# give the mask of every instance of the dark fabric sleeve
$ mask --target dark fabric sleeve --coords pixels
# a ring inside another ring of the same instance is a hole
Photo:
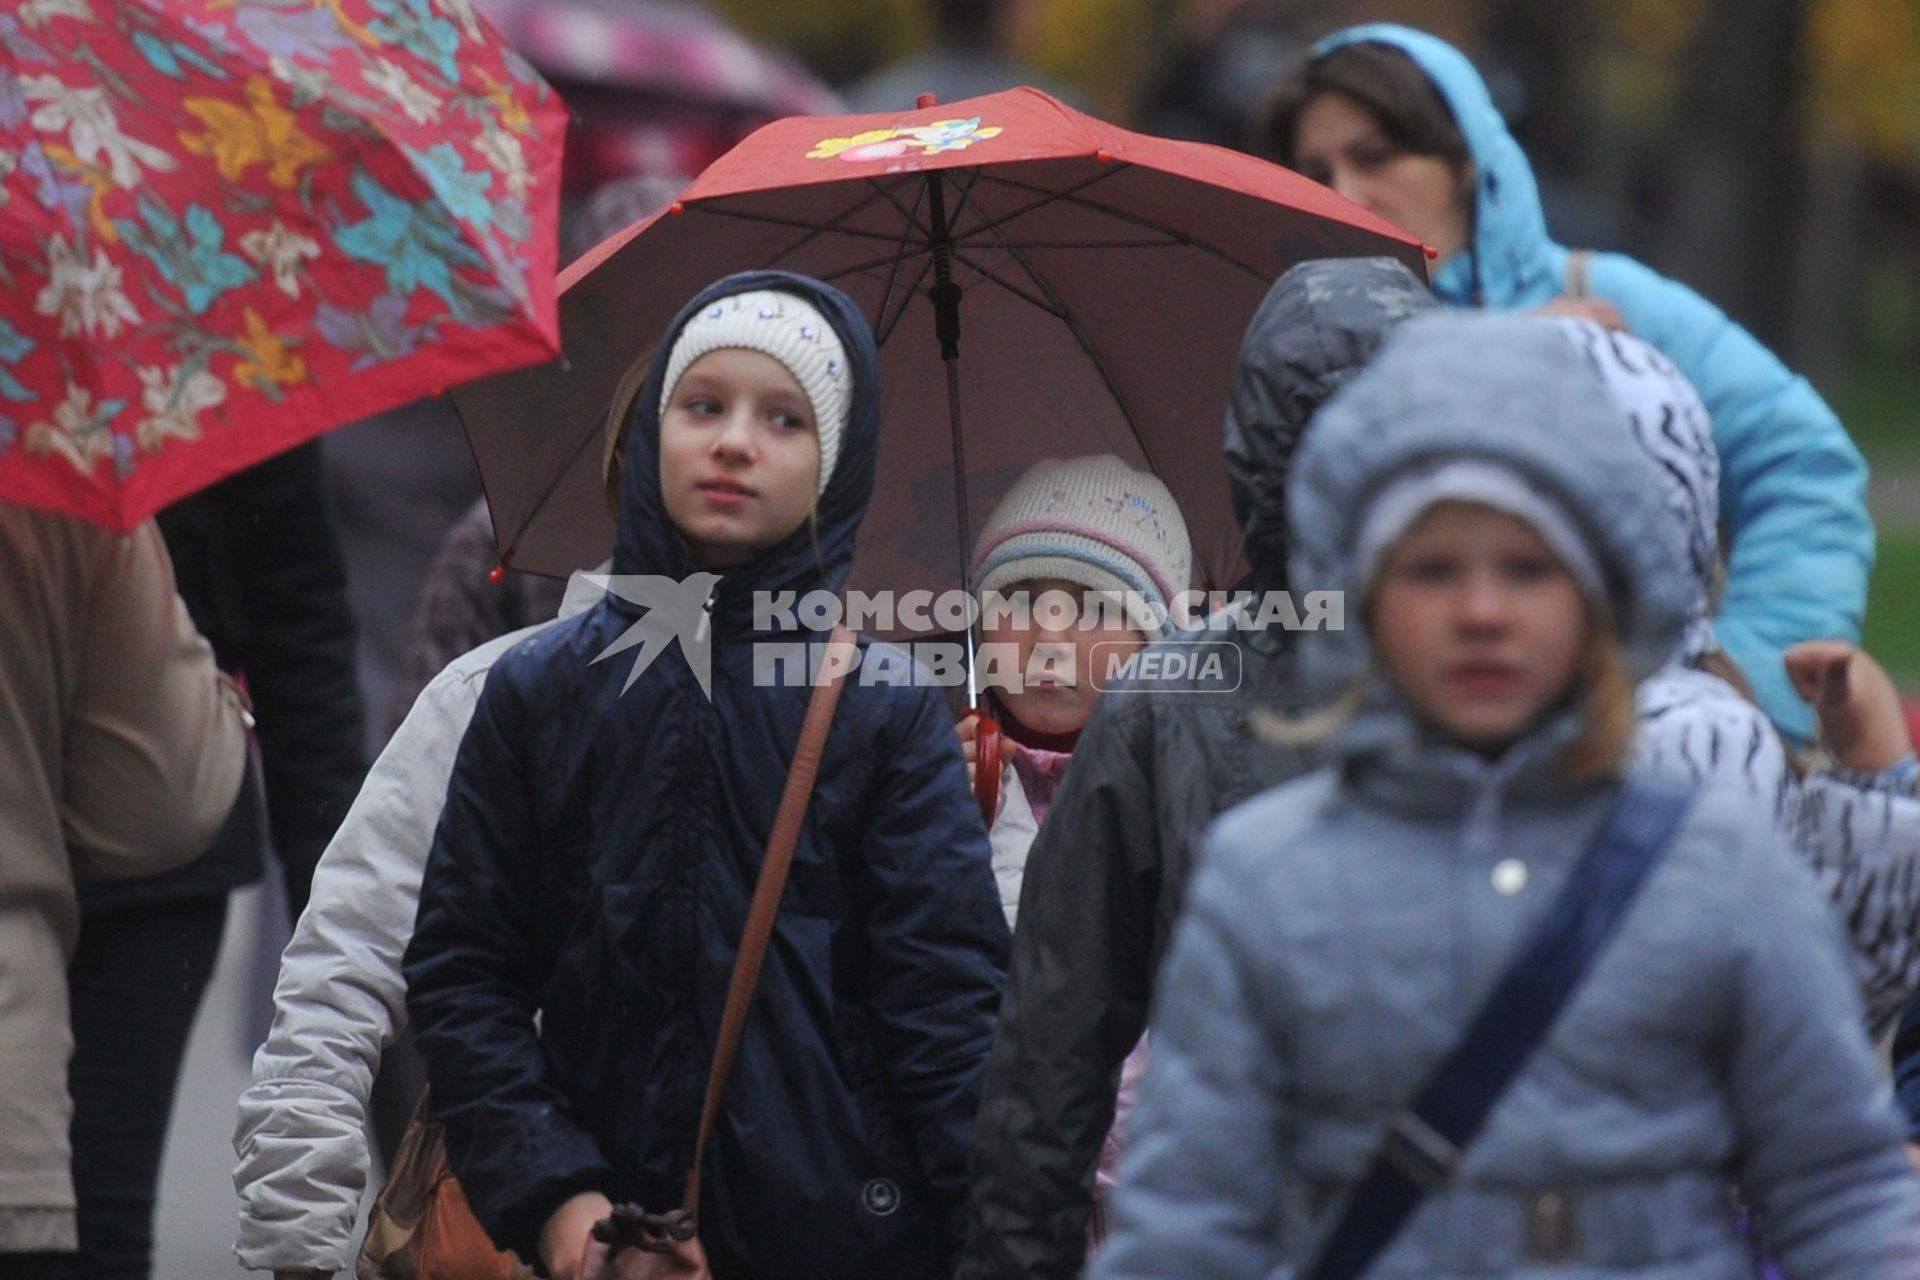
[[[1094,1176],[1113,1116],[1119,1069],[1145,1028],[1151,984],[1154,924],[1160,877],[1155,798],[1149,768],[1153,724],[1147,698],[1103,698],[1082,734],[1067,776],[1027,859],[1006,991],[973,1147],[969,1235],[958,1276],[971,1280],[998,1277],[1044,1280],[1077,1276],[1085,1260]]]
[[[291,916],[297,919],[306,904],[313,870],[357,793],[367,769],[362,701],[356,666],[355,631],[337,528],[327,503],[319,444],[310,443],[260,463],[219,487],[219,535],[233,564],[234,608],[241,614],[227,659],[245,676],[257,723],[270,833],[282,866]]]
[[[918,688],[888,741],[872,810],[862,837],[858,890],[870,957],[868,988],[880,1055],[895,1095],[904,1107],[923,1174],[934,1198],[933,1217],[943,1226],[949,1257],[958,1251],[964,1227],[968,1151],[1007,960],[1009,938],[992,871],[985,829],[969,788],[959,746],[939,690]]]
[[[433,1117],[443,1124],[448,1158],[477,1218],[498,1245],[534,1259],[545,1220],[568,1198],[583,1190],[611,1191],[612,1173],[591,1134],[575,1119],[563,1091],[549,1072],[535,1023],[545,977],[538,938],[543,862],[524,751],[520,690],[495,666],[458,753],[423,882],[416,928],[403,962],[411,1027],[427,1067]]]

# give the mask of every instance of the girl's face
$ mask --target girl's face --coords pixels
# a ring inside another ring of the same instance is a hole
[[[690,364],[677,383],[660,422],[661,484],[666,511],[702,567],[724,569],[746,564],[799,528],[814,508],[820,463],[819,444],[811,402],[785,365],[760,351],[728,347],[705,354]]]
[[[1013,599],[1024,592],[1030,608],[1011,617],[991,616],[983,634],[986,644],[1004,646],[1022,677],[1019,688],[999,688],[998,695],[1008,713],[1029,729],[1050,735],[1078,732],[1090,716],[1111,667],[1146,645],[1146,638],[1125,620],[1124,611],[1114,599],[1062,579],[1023,580],[1005,588],[1003,594]],[[1074,603],[1073,609],[1054,609],[1045,597],[1060,592]]]
[[[1466,747],[1497,756],[1565,698],[1576,677],[1589,633],[1588,608],[1574,580],[1529,524],[1477,504],[1445,503],[1434,506],[1388,553],[1371,598],[1369,616],[1375,650],[1388,676],[1422,720]]]
[[[1343,93],[1328,91],[1310,99],[1300,111],[1295,125],[1294,156],[1300,173],[1337,191],[1436,249],[1442,262],[1469,246],[1469,182],[1446,159],[1399,150],[1370,109]]]

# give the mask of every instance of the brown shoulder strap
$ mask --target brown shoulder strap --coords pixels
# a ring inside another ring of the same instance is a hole
[[[736,958],[705,1093],[693,1160],[683,1195],[683,1209],[697,1217],[702,1162],[753,997],[824,746],[847,671],[851,668],[856,644],[853,634],[841,625],[831,635],[820,682],[814,687],[779,805]]]

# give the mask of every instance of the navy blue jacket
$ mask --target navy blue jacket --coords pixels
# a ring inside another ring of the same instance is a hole
[[[594,662],[645,611],[617,596],[520,644],[493,667],[455,768],[405,963],[410,1008],[452,1164],[480,1221],[498,1243],[533,1258],[542,1224],[572,1194],[591,1189],[656,1210],[678,1205],[738,940],[810,690],[755,686],[755,643],[796,639],[754,630],[753,593],[840,587],[872,487],[880,400],[877,354],[866,323],[838,291],[786,273],[751,273],[713,285],[675,319],[637,404],[613,571],[686,577],[694,570],[660,502],[657,407],[664,360],[687,317],[716,297],[765,286],[802,294],[839,330],[857,387],[846,435],[816,518],[752,564],[722,576],[713,594],[711,701],[675,645],[623,693],[634,651]],[[948,1271],[962,1232],[967,1152],[1008,949],[985,837],[941,690],[865,683],[853,676],[838,708],[749,1021],[705,1168],[701,1231],[716,1276],[911,1280]]]

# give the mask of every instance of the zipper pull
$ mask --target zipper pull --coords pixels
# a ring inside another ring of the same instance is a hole
[[[710,588],[701,608],[701,613],[695,628],[694,639],[696,643],[705,643],[710,633],[712,615],[715,604],[715,595],[718,583]]]

